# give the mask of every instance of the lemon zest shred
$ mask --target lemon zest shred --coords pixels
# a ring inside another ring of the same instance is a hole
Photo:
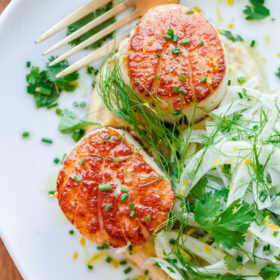
[[[87,264],[91,264],[92,262],[101,258],[105,256],[105,252],[100,252],[95,254],[91,257],[92,258],[88,260],[87,263]]]
[[[203,13],[203,12],[198,6],[194,6],[193,9],[194,10],[199,13]]]
[[[85,239],[86,238],[82,237],[80,239],[80,244],[83,246],[85,246]]]
[[[213,162],[213,166],[216,167],[221,163],[221,160],[216,160]]]
[[[220,9],[219,8],[218,6],[217,8],[217,13],[218,21],[223,21],[223,20]]]
[[[264,225],[276,232],[279,232],[280,231],[280,227],[276,225],[269,223],[269,216],[266,216],[263,223]]]
[[[78,253],[76,252],[74,252],[72,257],[75,261],[78,257]]]
[[[211,253],[212,249],[211,251],[210,245],[209,247],[207,244],[204,245],[205,249],[206,254],[207,253]]]
[[[248,159],[244,161],[244,165],[247,166],[250,164],[250,159]]]
[[[235,5],[234,4],[234,0],[227,0],[228,4],[231,6]]]

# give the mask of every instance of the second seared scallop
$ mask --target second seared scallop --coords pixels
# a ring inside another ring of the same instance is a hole
[[[140,21],[128,40],[124,41],[120,47],[120,53],[124,54],[123,65],[123,69],[126,79],[131,82],[136,92],[141,98],[146,99],[154,106],[157,101],[169,116],[185,116],[190,119],[193,113],[194,103],[198,104],[197,105],[195,120],[199,120],[206,114],[204,110],[200,110],[199,107],[203,107],[207,110],[212,110],[220,103],[225,93],[227,80],[227,67],[224,49],[216,30],[201,14],[181,5],[175,5],[169,4],[155,7],[148,11]]]
[[[143,150],[131,136],[123,131],[110,128],[103,128],[93,132],[81,140],[66,158],[57,180],[57,188],[59,204],[67,218],[79,231],[84,236],[94,242],[101,244],[108,242],[114,247],[124,246],[129,242],[134,245],[145,243],[147,237],[156,230],[160,230],[168,217],[168,213],[172,209],[174,201],[174,193],[170,183],[164,176],[156,164]]]

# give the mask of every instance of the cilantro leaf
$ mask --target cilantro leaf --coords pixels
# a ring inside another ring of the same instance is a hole
[[[230,271],[234,271],[236,270],[238,266],[238,262],[237,262],[236,258],[230,255],[226,255],[224,258],[224,261],[226,266]]]
[[[243,41],[243,38],[239,35],[234,36],[231,31],[227,30],[225,30],[220,33],[225,36],[229,39],[234,42],[241,41]]]
[[[67,34],[65,35],[69,35],[72,33],[76,31],[86,24],[90,22],[96,18],[100,16],[109,10],[113,7],[113,4],[114,3],[110,2],[106,5],[98,9],[70,25],[68,27]],[[75,39],[70,42],[71,45],[77,45],[91,37],[95,34],[104,29],[115,22],[115,17],[113,17],[97,26]],[[99,48],[101,46],[103,41],[107,39],[112,38],[113,33],[110,34],[92,44],[87,47],[89,49]]]
[[[62,115],[58,128],[58,130],[62,133],[71,133],[89,126],[94,125],[99,125],[99,123],[95,123],[86,121],[80,120],[75,113],[67,109],[64,109]]]
[[[192,195],[196,198],[201,199],[203,198],[204,190],[208,182],[207,178],[204,176],[203,176],[192,189],[191,192]]]
[[[208,192],[210,193],[205,194],[203,201],[197,200],[195,204],[194,216],[196,220],[204,230],[212,234],[216,242],[223,247],[227,249],[238,248],[244,243],[246,230],[249,228],[250,224],[254,219],[254,212],[251,208],[251,206],[246,203],[241,204],[238,200],[234,202],[229,206],[223,210],[224,206],[224,201],[221,199],[223,198],[218,192],[214,193]]]
[[[280,66],[278,69],[278,72],[274,74],[280,79]]]
[[[275,267],[272,265],[269,264],[267,265],[260,270],[259,276],[261,276],[263,280],[276,280],[278,275],[280,275],[280,271]]]
[[[62,78],[58,79],[55,78],[56,74],[64,69],[69,65],[67,61],[63,61],[53,66],[49,66],[47,63],[47,70],[40,71],[39,67],[33,66],[32,67],[29,74],[26,75],[26,80],[28,84],[27,89],[28,93],[34,96],[34,100],[37,108],[44,107],[49,108],[53,107],[53,106],[63,90],[69,92],[74,91],[78,85],[78,81],[79,76],[78,72],[75,72]],[[51,57],[49,61],[54,60],[54,57]]]
[[[248,20],[261,20],[269,16],[270,16],[270,10],[264,6],[265,0],[250,0],[250,2],[251,6],[246,6],[244,10],[242,11],[245,13],[247,21]]]

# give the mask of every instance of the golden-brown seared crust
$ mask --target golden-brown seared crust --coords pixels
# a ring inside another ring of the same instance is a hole
[[[197,98],[197,102],[202,101],[215,91],[222,82],[225,75],[226,69],[224,51],[216,30],[202,15],[196,12],[188,13],[189,8],[179,5],[162,5],[154,8],[148,11],[140,21],[131,39],[128,51],[127,64],[129,75],[137,92],[151,101],[149,94],[156,96],[163,100],[162,104],[168,104],[172,110],[181,111]],[[164,35],[167,34],[171,28],[178,37],[178,42],[164,39]],[[172,50],[179,47],[181,53],[173,55]],[[182,44],[182,40],[187,38],[191,40],[189,44]],[[186,94],[181,94],[180,89],[187,90]],[[174,92],[174,87],[179,87],[179,92]],[[180,76],[185,76],[186,80],[180,80]],[[207,81],[203,81],[203,77],[207,77]]]
[[[102,245],[107,241],[114,247],[120,247],[126,245],[128,241],[135,245],[143,244],[147,237],[163,224],[166,220],[174,202],[174,193],[169,182],[165,179],[149,164],[136,146],[126,140],[125,136],[118,131],[110,128],[105,128],[96,131],[83,139],[70,153],[66,158],[57,180],[57,188],[59,204],[62,210],[70,222],[77,227],[80,233],[92,241]],[[124,202],[120,199],[125,193],[121,193],[121,187],[127,188],[129,198]],[[98,185],[109,183],[113,190],[101,191]],[[134,205],[135,217],[130,216],[132,210],[130,204]],[[106,205],[111,205],[110,211],[105,210]]]

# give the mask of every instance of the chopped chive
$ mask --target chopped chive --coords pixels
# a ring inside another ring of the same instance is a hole
[[[174,30],[172,29],[168,29],[168,33],[169,35],[173,35],[174,34]]]
[[[56,164],[58,164],[60,161],[60,159],[58,158],[56,158],[52,161]]]
[[[145,222],[148,223],[151,221],[151,215],[147,215],[145,219]]]
[[[231,84],[231,80],[228,80],[228,81],[227,85],[230,86]]]
[[[146,269],[144,272],[144,275],[148,275],[149,273],[148,269],[147,271]]]
[[[55,194],[55,190],[51,190],[49,191],[48,192],[49,195],[54,195]]]
[[[129,199],[129,195],[125,194],[121,197],[121,201],[124,202],[128,200]]]
[[[242,98],[243,100],[243,96],[239,91],[238,94],[241,100]]]
[[[190,39],[189,38],[185,38],[181,41],[183,45],[190,44]]]
[[[111,135],[107,134],[109,135],[106,135],[104,139],[107,140],[109,140],[111,137]]]
[[[118,263],[120,263],[120,265],[126,265],[127,263],[127,261],[126,260],[122,260]]]
[[[30,136],[30,132],[26,131],[25,130],[22,134],[22,137],[25,138],[29,137]]]
[[[79,175],[75,175],[74,178],[76,181],[76,182],[80,182],[82,179]]]
[[[88,66],[87,68],[87,72],[88,74],[92,74],[94,72],[94,68],[92,66]]]
[[[236,261],[237,259],[237,262],[241,263],[243,261],[243,257],[241,256],[237,256]]]
[[[56,108],[56,111],[55,111],[57,115],[60,115],[58,116],[62,115],[62,111],[63,113],[62,109],[58,108]]]
[[[98,251],[99,250],[103,250],[111,248],[110,247],[109,243],[107,242],[103,243],[105,244],[99,245],[96,247]]]
[[[162,54],[158,53],[156,54],[159,59],[161,56],[161,55]]]
[[[75,107],[78,107],[79,105],[79,104],[76,100],[75,103],[74,101],[72,105]]]
[[[132,252],[133,247],[131,243],[128,247],[129,254],[130,254],[131,256]]]
[[[255,45],[256,41],[254,40],[252,40],[250,46],[251,47],[253,48]]]
[[[177,86],[175,87],[174,88],[174,92],[177,93],[179,92],[179,87]]]
[[[86,107],[87,103],[88,102],[83,101],[81,102],[80,102],[79,106],[82,108]]]
[[[169,40],[173,39],[172,38],[172,36],[168,34],[165,34],[164,37],[164,39]]]
[[[183,82],[186,80],[186,76],[185,75],[181,75],[183,76],[180,76],[179,80]]]
[[[93,270],[93,266],[91,265],[89,265],[87,266],[89,270]]]
[[[48,138],[43,138],[45,137],[41,138],[41,141],[45,143],[52,144],[53,142],[53,140]]]
[[[182,89],[181,87],[180,92],[185,95],[187,94],[187,89],[186,91],[183,87]]]
[[[202,39],[199,44],[199,46],[201,46],[205,43],[204,42]]]
[[[84,165],[85,161],[84,159],[82,160],[81,161],[81,165]]]
[[[133,218],[136,214],[137,213],[133,210],[132,212],[131,210],[130,217],[132,217]]]
[[[134,204],[130,203],[130,205],[129,205],[131,210],[135,210]]]
[[[174,239],[170,239],[169,243],[172,245],[175,245],[176,244],[176,240]]]
[[[128,188],[124,187],[121,187],[121,192],[123,193],[127,193],[128,192]]]
[[[194,10],[190,10],[185,13],[187,14],[193,14],[194,12]]]
[[[106,184],[100,184],[99,186],[99,190],[101,191],[105,191],[113,189],[112,188],[112,186],[108,183]]]
[[[47,109],[50,109],[55,107],[59,105],[58,104],[57,102],[53,103],[52,103],[46,106]]]
[[[173,33],[172,41],[174,42],[178,42],[178,35],[174,34]]]
[[[155,80],[159,80],[159,78],[158,74],[155,74],[154,78]]]
[[[74,235],[74,230],[69,230],[69,234],[72,235]]]
[[[240,83],[238,84],[242,84],[246,82],[246,78],[243,76],[239,77],[238,76],[237,81]]]
[[[124,269],[124,274],[127,274],[131,272],[132,270],[132,268],[130,267],[126,267],[128,268]]]
[[[112,205],[108,204],[105,206],[105,210],[108,211],[111,209],[111,206]]]
[[[174,116],[181,115],[183,113],[180,111],[175,111],[171,114]]]
[[[26,66],[28,69],[31,65],[31,62],[29,61],[26,62]]]
[[[277,237],[279,233],[278,231],[274,231],[273,234],[274,237]]]
[[[67,155],[65,152],[61,160],[61,164],[64,162],[65,158]]]
[[[207,81],[207,77],[206,76],[202,78],[201,82],[206,82]]]
[[[180,52],[180,48],[174,48],[172,51],[173,54],[179,54]]]
[[[107,256],[105,260],[108,264],[109,263],[112,261],[112,258],[109,256]]]

